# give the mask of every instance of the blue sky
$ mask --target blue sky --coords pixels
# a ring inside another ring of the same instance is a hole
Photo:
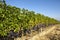
[[[26,9],[35,11],[36,13],[40,13],[45,15],[46,16],[47,16],[60,20],[60,0],[6,0],[7,4],[10,5],[15,6],[21,8],[25,8]]]

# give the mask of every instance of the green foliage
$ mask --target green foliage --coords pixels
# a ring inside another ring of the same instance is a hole
[[[0,35],[3,36],[7,36],[7,32],[8,34],[10,30],[14,30],[14,32],[18,32],[21,28],[26,29],[32,28],[33,26],[39,24],[39,23],[43,23],[47,25],[49,24],[53,24],[60,23],[58,21],[54,19],[43,15],[39,13],[34,14],[36,13],[33,11],[29,11],[23,8],[23,9],[18,8],[14,6],[6,5],[5,1],[3,5],[1,4],[0,5]],[[2,5],[3,6],[5,7],[3,9]]]

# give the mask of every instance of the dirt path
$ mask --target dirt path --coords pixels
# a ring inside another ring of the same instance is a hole
[[[39,34],[39,36],[43,36],[49,33],[57,27],[53,26],[52,28],[48,28],[44,31]]]
[[[55,25],[50,27],[44,28],[44,31],[38,33],[34,36],[30,37],[26,37],[25,35],[25,37],[14,39],[17,40],[46,40],[44,39],[48,40],[48,38],[44,36],[48,34],[49,36],[49,33],[53,32],[53,30],[54,32],[56,28],[60,28],[60,25]]]
[[[54,30],[56,28],[57,28],[58,25],[54,25],[56,26],[49,27],[47,28],[42,32],[34,36],[30,39],[28,40],[40,40],[41,36],[43,38],[42,36],[44,36],[48,34]]]

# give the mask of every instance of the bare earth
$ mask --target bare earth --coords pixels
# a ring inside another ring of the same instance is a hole
[[[46,30],[36,35],[30,39],[28,40],[52,40],[48,37],[50,36],[51,38],[54,34],[59,35],[60,33],[60,25],[56,25],[48,28],[46,28]],[[57,35],[57,37],[58,37],[58,36]],[[53,38],[53,40],[54,40],[54,39]],[[56,40],[57,40],[57,39],[56,38]]]
[[[28,37],[20,38],[14,39],[17,40],[60,40],[60,24],[56,25],[53,25],[55,26],[45,28],[44,31],[39,33],[32,37]]]

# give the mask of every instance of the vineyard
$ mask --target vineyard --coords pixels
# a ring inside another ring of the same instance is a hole
[[[47,27],[51,25],[59,24],[60,22],[57,20],[53,18],[47,17],[49,16],[43,16],[45,15],[38,13],[33,12],[35,11],[30,11],[26,9],[23,8],[23,9],[15,7],[16,6],[7,5],[5,1],[5,0],[2,1],[2,0],[0,2],[0,39],[5,40],[2,38],[6,37],[13,38],[17,37],[21,37],[23,33],[24,37],[26,34],[26,33],[30,34],[31,32],[31,30],[37,31],[42,27]]]

